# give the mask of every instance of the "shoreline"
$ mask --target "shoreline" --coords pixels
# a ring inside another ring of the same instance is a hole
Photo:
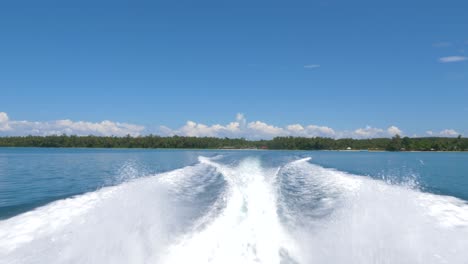
[[[468,150],[458,151],[446,150],[448,151],[438,150],[439,151],[431,150],[420,150],[400,151],[378,150],[358,150],[324,149],[309,149],[311,150],[303,149],[263,149],[241,148],[236,149],[232,148],[227,149],[219,148],[144,148],[114,147],[48,147],[26,146],[0,146],[0,149],[15,149],[13,148],[24,149],[28,148],[35,149],[84,149],[89,150],[93,149],[108,150],[189,150],[198,151],[202,150],[219,151],[318,151],[341,152],[348,152],[352,153],[361,152],[375,153],[382,152],[409,153],[445,153],[449,152],[458,153],[468,153]]]

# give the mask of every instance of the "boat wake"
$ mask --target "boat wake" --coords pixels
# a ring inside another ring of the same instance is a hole
[[[259,158],[245,158],[235,165],[222,164],[218,159],[200,157],[197,164],[161,174],[131,180],[114,187],[106,187],[94,192],[58,201],[0,222],[0,263],[270,263],[468,263],[468,204],[460,199],[421,192],[412,186],[396,185],[311,164],[307,158],[271,168],[263,167]]]

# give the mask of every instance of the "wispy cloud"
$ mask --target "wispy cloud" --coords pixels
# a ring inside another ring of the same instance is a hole
[[[439,62],[444,63],[459,62],[468,60],[468,57],[464,56],[446,56],[448,57],[443,57],[439,58]]]
[[[308,69],[312,69],[319,68],[322,66],[318,64],[308,64],[303,66],[305,67],[304,68]]]

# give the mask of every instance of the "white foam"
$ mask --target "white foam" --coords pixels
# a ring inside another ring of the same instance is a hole
[[[468,258],[468,207],[465,201],[451,197],[423,193],[411,187],[396,185],[310,164],[307,158],[291,162],[280,168],[264,168],[257,158],[244,159],[238,166],[226,166],[210,158],[200,157],[200,164],[149,177],[135,179],[117,186],[105,188],[79,196],[58,201],[0,222],[0,263],[219,263],[440,263],[465,263]],[[214,193],[215,202],[199,202],[200,197]],[[209,208],[203,211],[201,203]]]
[[[0,222],[0,263],[144,263],[155,259],[176,234],[185,228],[177,225],[183,219],[192,217],[183,207],[167,198],[172,190],[181,188],[182,179],[204,171],[204,166],[192,166],[150,177],[142,178],[75,197],[58,201],[12,218]]]
[[[398,186],[361,176],[352,175],[331,169],[326,169],[305,162],[293,164],[295,171],[319,186],[319,189],[340,190],[330,194],[338,194],[331,206],[331,212],[324,217],[310,219],[311,226],[296,227],[295,236],[308,263],[465,263],[468,258],[468,252],[464,249],[468,248],[468,207],[464,201],[451,197],[440,196],[421,192],[406,186]]]
[[[179,242],[171,246],[161,261],[164,263],[280,263],[282,254],[293,254],[293,243],[288,238],[280,223],[276,209],[276,199],[274,190],[268,182],[267,177],[258,160],[248,159],[244,161],[236,168],[230,168],[202,158],[203,162],[217,167],[230,183],[228,191],[225,195],[226,203],[225,209],[213,219],[209,219],[210,223],[205,229],[195,231],[182,237]]]

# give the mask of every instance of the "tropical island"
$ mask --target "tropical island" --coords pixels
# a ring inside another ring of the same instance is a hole
[[[191,137],[181,136],[163,137],[155,135],[151,135],[135,137],[128,135],[124,137],[104,136],[51,135],[49,136],[20,136],[0,137],[0,147],[44,147],[67,148],[169,148],[192,149],[261,149],[284,150],[357,150],[380,151],[468,151],[468,138],[462,138],[461,135],[455,138],[441,137],[421,137],[415,138],[395,136],[391,138],[382,138],[360,139],[345,138],[337,139],[322,137],[314,137],[310,138],[302,137],[276,137],[270,140],[248,140],[244,138]]]

